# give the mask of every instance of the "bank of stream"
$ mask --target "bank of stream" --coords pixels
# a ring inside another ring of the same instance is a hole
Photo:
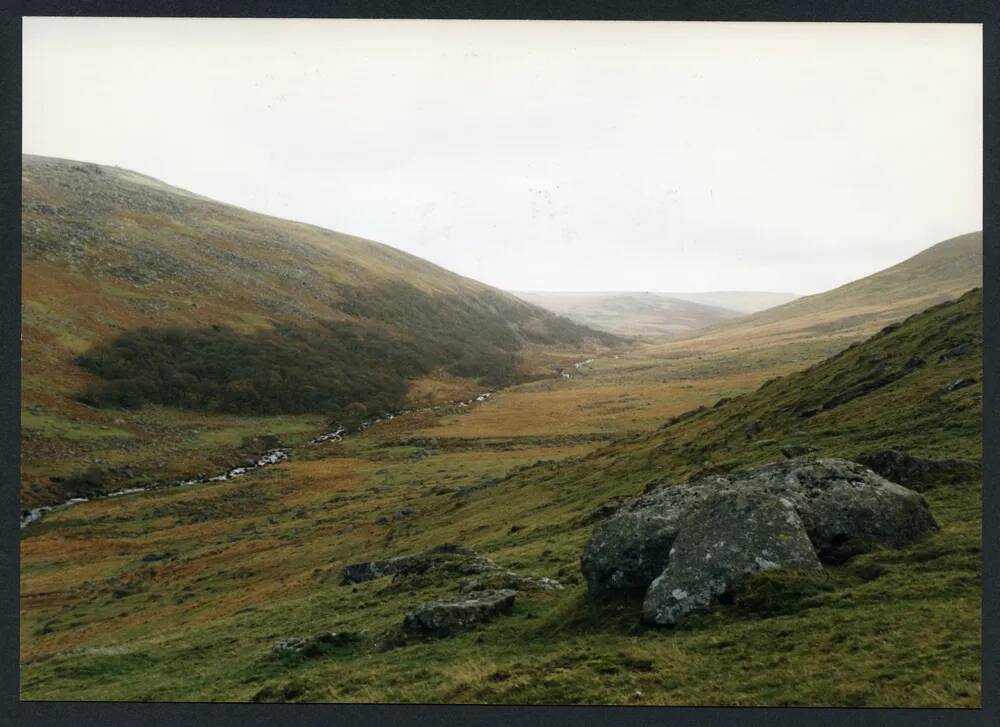
[[[89,497],[74,497],[55,505],[38,507],[21,513],[20,529],[38,521],[48,513],[67,509],[75,505],[95,500],[112,498],[175,487],[183,487],[198,484],[230,481],[259,469],[288,461],[292,448],[277,448],[266,451],[252,464],[237,466],[210,477],[202,477],[155,484],[143,487],[132,487]],[[497,392],[490,390],[468,399],[454,401],[434,406],[402,410],[385,414],[370,420],[362,421],[357,428],[351,431],[341,425],[310,440],[307,447],[342,441],[345,437],[363,432],[374,426],[409,414],[439,411],[451,408],[466,408],[493,398]],[[574,364],[577,371],[583,365],[593,364],[593,358]]]

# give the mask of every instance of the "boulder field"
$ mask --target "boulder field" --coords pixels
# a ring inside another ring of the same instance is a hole
[[[790,460],[665,487],[624,502],[613,515],[597,523],[580,559],[590,596],[643,595],[642,620],[655,625],[675,625],[691,612],[707,609],[756,572],[775,569],[819,569],[824,564],[837,564],[874,546],[899,547],[918,540],[937,525],[922,495],[884,478],[861,464],[840,459],[807,460]]]

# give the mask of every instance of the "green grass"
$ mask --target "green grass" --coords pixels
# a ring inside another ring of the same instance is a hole
[[[817,575],[769,573],[752,580],[726,605],[671,630],[643,627],[634,601],[588,601],[578,559],[591,528],[582,520],[596,505],[641,492],[650,480],[682,481],[697,474],[773,460],[784,442],[811,443],[825,456],[847,456],[889,445],[925,456],[980,458],[981,383],[949,393],[944,385],[964,375],[981,379],[981,294],[977,290],[951,305],[935,308],[834,358],[655,431],[602,446],[598,442],[530,441],[510,450],[460,446],[442,435],[437,446],[410,443],[405,421],[344,442],[343,446],[296,451],[295,462],[245,480],[87,505],[55,515],[23,539],[22,697],[28,699],[555,703],[977,707],[980,703],[981,483],[971,481],[933,485],[924,493],[942,529],[908,548],[875,550]],[[564,591],[521,593],[512,615],[455,638],[427,641],[403,638],[398,628],[406,611],[424,601],[457,593],[457,579],[436,576],[340,586],[340,570],[350,562],[411,552],[445,542],[460,542],[524,574],[554,576],[567,586]],[[353,632],[357,639],[316,658],[282,658],[269,651],[276,639],[326,630]],[[917,353],[926,362],[888,384],[824,411],[822,405],[867,379],[881,358],[887,372],[897,372]],[[79,646],[126,646],[128,654],[64,653]],[[376,526],[377,515],[391,515],[409,504],[414,515]],[[496,482],[461,496],[440,489]],[[939,359],[962,341],[972,346],[967,355]],[[144,562],[145,555],[167,552],[172,557]]]
[[[132,433],[119,427],[100,425],[83,421],[73,421],[54,414],[35,413],[26,408],[21,408],[21,429],[31,432],[36,432],[46,437],[61,438],[74,441],[79,440],[132,438]]]

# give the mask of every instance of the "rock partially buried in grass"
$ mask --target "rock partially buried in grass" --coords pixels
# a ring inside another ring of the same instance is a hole
[[[310,657],[318,656],[337,646],[342,646],[350,642],[353,637],[346,633],[322,632],[313,636],[297,636],[287,637],[276,642],[272,647],[273,653],[281,655],[300,655]]]
[[[715,496],[740,497],[759,502],[762,508],[775,497],[800,520],[818,562],[837,564],[876,545],[898,547],[918,540],[937,525],[924,498],[916,492],[889,481],[859,464],[839,459],[819,459],[814,461],[790,460],[672,486],[629,500],[611,517],[596,525],[581,557],[581,568],[592,597],[619,593],[644,594],[653,582],[673,564],[675,542],[692,522],[687,516]],[[703,552],[701,561],[691,555],[690,563],[711,562],[710,552]]]
[[[478,576],[462,579],[459,584],[460,593],[469,593],[477,591],[503,589],[543,591],[563,590],[563,585],[553,578],[523,575],[507,570],[499,570]]]
[[[443,556],[456,555],[470,557],[475,556],[475,552],[456,544],[444,544],[419,553],[386,559],[361,562],[349,565],[343,570],[342,584],[349,584],[360,583],[391,575],[420,573],[430,569]]]
[[[680,530],[670,554],[670,562],[662,574],[652,582],[643,602],[643,621],[658,625],[673,625],[691,612],[709,608],[720,597],[732,592],[749,576],[761,571],[780,569],[817,570],[822,568],[800,518],[790,500],[751,492],[725,491],[712,496],[688,513],[681,523]]]
[[[920,490],[939,484],[949,484],[957,481],[978,480],[982,475],[981,464],[977,461],[958,459],[930,459],[918,457],[897,450],[888,449],[861,454],[854,460],[889,480],[913,489]]]
[[[404,618],[403,631],[410,634],[443,637],[474,628],[512,610],[517,592],[509,589],[475,591],[456,598],[421,604]]]

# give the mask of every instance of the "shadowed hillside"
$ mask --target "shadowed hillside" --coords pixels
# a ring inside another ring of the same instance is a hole
[[[314,427],[351,415],[389,411],[405,407],[414,381],[440,379],[462,392],[509,383],[526,373],[521,353],[530,347],[559,346],[565,349],[617,343],[613,336],[589,329],[504,293],[382,244],[229,206],[119,168],[27,155],[22,158],[22,357],[22,414],[25,479],[40,478],[27,493],[29,501],[51,489],[44,478],[67,475],[90,464],[125,466],[143,457],[149,444],[169,449],[184,432],[213,430],[218,422],[202,420],[199,426],[175,412],[125,413],[148,404],[220,414],[314,414],[324,422],[277,422],[273,426]],[[218,443],[193,441],[174,450],[177,455],[193,452],[195,460]],[[253,430],[220,436],[236,444]],[[157,467],[177,457],[161,450]]]

